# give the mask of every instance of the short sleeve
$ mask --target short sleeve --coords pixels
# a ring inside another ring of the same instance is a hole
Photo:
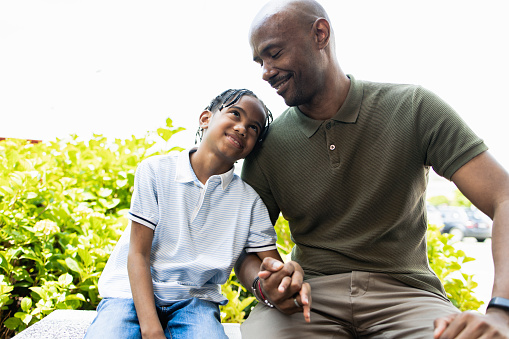
[[[417,121],[419,140],[421,149],[424,156],[424,161],[427,166],[432,166],[436,173],[450,180],[452,176],[456,171],[473,158],[488,149],[483,140],[479,138],[450,106],[435,94],[421,87],[417,87],[414,93],[413,104]]]
[[[259,196],[253,203],[250,231],[246,245],[246,252],[259,252],[277,249],[276,245],[277,237],[275,230],[271,223],[267,209]]]
[[[148,159],[141,162],[136,171],[134,183],[134,189],[131,201],[131,206],[129,211],[128,218],[152,229],[155,229],[159,221],[159,213],[157,197],[157,190],[155,170],[152,163],[148,161]]]

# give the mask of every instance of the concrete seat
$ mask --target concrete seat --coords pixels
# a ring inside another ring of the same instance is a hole
[[[96,316],[96,311],[68,310],[55,310],[52,313],[33,325],[13,337],[15,339],[82,339],[89,325]],[[229,339],[241,339],[240,328],[240,324],[230,324],[223,324],[226,333]]]

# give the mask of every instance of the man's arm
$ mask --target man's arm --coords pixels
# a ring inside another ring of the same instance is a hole
[[[251,288],[253,282],[257,276],[260,277],[260,282],[263,294],[277,309],[286,314],[291,314],[302,311],[307,322],[310,322],[311,297],[311,293],[309,284],[303,282],[304,273],[299,264],[293,261],[283,264],[282,260],[279,254],[275,249],[271,251],[259,252],[258,254],[244,253],[238,260],[235,265],[235,273],[240,282],[247,288]],[[295,298],[302,307],[296,306],[294,300]]]
[[[143,338],[166,338],[156,310],[153,289],[150,267],[150,255],[154,231],[149,228],[134,221],[131,221],[131,230],[130,243],[128,257],[128,273],[134,302]]]
[[[477,207],[493,220],[492,239],[492,249],[495,271],[494,284],[491,297],[501,297],[509,299],[509,267],[507,260],[509,253],[509,175],[488,152],[484,152],[473,159],[463,166],[452,176],[452,180],[463,194]],[[461,336],[461,338],[479,338],[484,334],[483,338],[509,338],[509,311],[493,308],[489,308],[484,316],[471,313],[465,313],[435,320],[435,338],[455,338]]]

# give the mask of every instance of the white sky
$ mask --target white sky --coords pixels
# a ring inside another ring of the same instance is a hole
[[[17,0],[0,0],[0,137],[11,137],[52,140],[74,134],[87,138],[94,132],[110,137],[125,138],[133,134],[141,136],[164,125],[167,117],[173,118],[174,124],[188,129],[173,141],[182,148],[192,145],[199,114],[213,97],[228,88],[249,88],[259,95],[276,116],[285,108],[284,102],[261,78],[260,68],[252,60],[247,34],[251,19],[266,1],[215,0],[209,1]],[[359,79],[376,81],[420,84],[445,98],[486,142],[499,161],[509,170],[509,153],[506,149],[507,118],[509,114],[506,99],[509,88],[509,24],[506,1],[460,1],[358,0],[352,1],[322,0],[335,29],[338,57],[343,70]]]

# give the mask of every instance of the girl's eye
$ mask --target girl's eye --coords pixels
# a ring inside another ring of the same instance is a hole
[[[237,111],[231,111],[230,113],[235,116],[238,117],[240,116],[239,112]]]
[[[258,127],[255,125],[251,125],[250,128],[252,128],[256,133],[258,131]]]

